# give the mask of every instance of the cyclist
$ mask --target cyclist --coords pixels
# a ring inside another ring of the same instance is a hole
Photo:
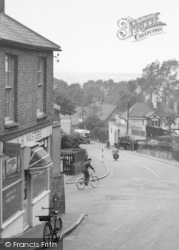
[[[90,177],[89,172],[89,168],[90,168],[95,172],[94,168],[91,166],[91,158],[88,158],[87,161],[84,162],[83,167],[83,172],[85,180],[85,185],[88,185],[89,179],[89,175]]]

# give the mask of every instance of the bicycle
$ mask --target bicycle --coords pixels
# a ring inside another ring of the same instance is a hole
[[[63,224],[61,219],[58,215],[58,211],[57,211],[53,208],[46,208],[42,207],[42,209],[49,209],[49,215],[41,216],[37,216],[35,217],[39,217],[39,221],[46,221],[45,226],[44,224],[43,235],[43,241],[44,243],[55,242],[59,241],[61,238]]]
[[[90,184],[93,188],[97,188],[99,184],[99,178],[96,176],[95,176],[91,173],[88,180],[85,180],[87,179],[83,177],[79,177],[76,181],[76,185],[79,190],[81,190],[85,188],[85,186],[89,185]]]

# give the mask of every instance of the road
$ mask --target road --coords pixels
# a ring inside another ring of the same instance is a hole
[[[82,223],[77,229],[64,239],[64,250],[159,250],[179,250],[179,168],[173,166],[159,161],[141,157],[124,150],[120,150],[120,157],[117,162],[113,160],[112,156],[111,149],[104,149],[104,159],[108,164],[110,168],[110,175],[106,178],[101,180],[98,188],[94,189],[89,187],[82,191],[77,190],[75,185],[66,185],[66,203],[67,211],[72,213],[77,212],[85,213],[86,217]],[[89,145],[85,145],[90,155],[94,159],[101,158],[101,148],[99,143]]]

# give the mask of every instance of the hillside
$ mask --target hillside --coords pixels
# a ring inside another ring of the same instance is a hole
[[[60,79],[68,83],[69,84],[74,83],[78,83],[81,85],[86,82],[90,80],[92,80],[96,81],[100,79],[104,81],[107,80],[112,79],[114,82],[127,81],[134,79],[135,79],[138,77],[140,77],[140,74],[136,74],[118,73],[107,73],[93,72],[89,73],[79,72],[54,72],[54,77],[58,79]]]

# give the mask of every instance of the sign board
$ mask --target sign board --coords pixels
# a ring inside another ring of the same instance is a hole
[[[21,145],[17,143],[14,143],[4,142],[3,149],[3,153],[8,156],[11,157],[19,156],[20,154],[21,149]]]
[[[48,127],[37,130],[30,133],[26,134],[14,139],[13,139],[8,142],[17,143],[21,144],[21,147],[29,146],[31,147],[33,142],[34,143],[37,142],[48,137],[52,134],[52,126],[48,126]]]

